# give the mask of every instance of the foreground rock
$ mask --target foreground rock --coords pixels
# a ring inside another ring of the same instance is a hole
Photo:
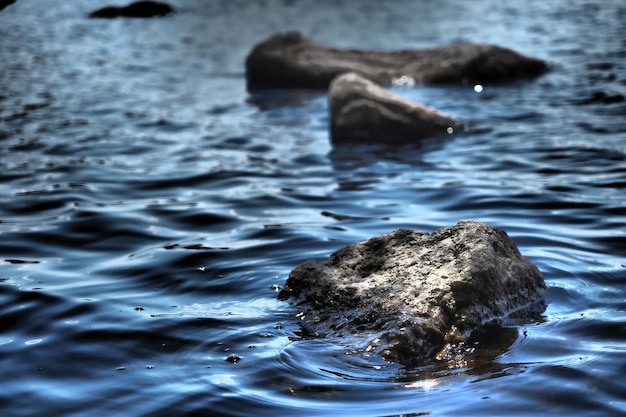
[[[425,84],[454,84],[469,85],[492,82],[507,82],[519,79],[537,77],[549,69],[545,61],[524,56],[512,50],[492,45],[468,43],[460,43],[437,48],[418,50],[404,50],[392,52],[359,50],[351,49],[345,50],[326,47],[311,41],[298,32],[289,32],[276,35],[256,45],[246,59],[246,69],[248,89],[269,88],[303,88],[326,89],[334,78],[344,72],[357,72],[384,85],[390,85],[396,80]]]
[[[354,337],[357,349],[376,353],[389,360],[412,364],[433,356],[451,343],[459,343],[469,337],[472,331],[497,318],[501,318],[541,300],[546,288],[543,278],[538,269],[520,254],[514,243],[505,232],[489,225],[470,221],[462,221],[452,227],[438,230],[431,234],[412,230],[400,229],[342,249],[332,254],[326,262],[308,261],[293,269],[279,298],[291,299],[303,312],[304,327],[318,333],[338,337]]]
[[[121,17],[142,18],[161,17],[176,13],[176,8],[165,3],[150,1],[139,1],[123,7],[113,6],[105,7],[92,12],[88,16],[91,18],[114,18]]]
[[[330,126],[332,142],[336,144],[347,143],[406,143],[425,138],[449,134],[462,129],[463,125],[451,117],[431,107],[412,102],[389,92],[373,82],[355,73],[347,73],[337,77],[331,84],[329,91]]]

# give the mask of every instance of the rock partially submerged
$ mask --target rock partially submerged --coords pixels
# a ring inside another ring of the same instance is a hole
[[[428,106],[412,102],[389,92],[380,86],[356,73],[345,73],[334,79],[329,89],[330,128],[332,141],[336,144],[347,143],[409,143],[425,138],[446,135],[463,129],[462,124],[446,114]]]
[[[89,14],[88,17],[93,18],[114,18],[121,17],[142,18],[161,17],[176,13],[176,9],[171,5],[164,3],[152,1],[138,1],[123,7],[113,6],[108,6],[94,11]]]
[[[311,260],[295,267],[278,298],[290,299],[302,310],[304,325],[321,334],[339,337],[354,337],[356,345],[365,351],[377,353],[386,359],[406,364],[414,364],[433,356],[449,344],[466,340],[474,330],[489,322],[540,302],[546,289],[542,275],[536,267],[521,255],[514,243],[505,232],[489,225],[468,220],[430,234],[414,230],[400,229],[342,249],[334,253],[324,262]]]
[[[423,84],[456,84],[469,85],[491,82],[507,82],[519,79],[536,77],[549,70],[546,61],[522,55],[510,49],[493,45],[470,43],[460,43],[436,48],[417,50],[403,50],[389,52],[330,48],[311,41],[298,32],[289,32],[275,35],[256,45],[246,59],[247,86],[249,90],[264,88],[301,88],[326,89],[335,77],[345,72],[357,72],[384,85],[391,85],[394,80],[403,80]]]

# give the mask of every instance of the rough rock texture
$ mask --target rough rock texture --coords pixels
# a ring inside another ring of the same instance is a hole
[[[488,322],[508,315],[541,300],[546,288],[542,275],[537,268],[521,255],[514,243],[505,232],[489,225],[468,220],[430,234],[414,230],[400,229],[342,249],[332,254],[326,262],[308,261],[293,269],[279,298],[290,299],[302,310],[304,326],[322,334],[354,337],[356,345],[365,351],[377,353],[386,359],[409,364],[431,357],[450,343],[463,341],[476,329]]]
[[[123,7],[113,6],[108,6],[91,12],[88,16],[91,18],[112,18],[123,17],[142,18],[161,17],[176,13],[176,8],[165,3],[150,1],[139,1]]]
[[[407,143],[424,138],[448,134],[462,129],[463,125],[451,117],[431,107],[412,102],[387,91],[380,86],[356,73],[345,73],[334,79],[329,88],[330,127],[332,140],[334,144],[348,143]]]
[[[512,50],[492,45],[468,43],[461,43],[435,48],[419,50],[405,50],[388,52],[329,48],[313,42],[297,31],[276,35],[256,45],[246,59],[247,83],[249,90],[261,88],[303,88],[326,89],[335,76],[345,72],[357,72],[384,85],[391,85],[394,79],[402,79],[423,84],[453,84],[472,85],[477,83],[502,82],[539,76],[549,69],[545,61],[524,56]]]

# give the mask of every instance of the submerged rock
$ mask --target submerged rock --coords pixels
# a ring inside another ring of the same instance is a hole
[[[424,138],[449,134],[462,129],[462,124],[446,114],[426,105],[415,103],[387,91],[380,86],[356,73],[345,73],[334,79],[329,87],[330,128],[332,141],[336,144],[345,143],[407,143]]]
[[[389,52],[330,48],[311,41],[298,32],[289,32],[275,35],[255,46],[246,59],[246,72],[248,89],[269,88],[304,88],[325,89],[335,77],[345,72],[357,72],[384,85],[391,85],[395,80],[404,83],[437,84],[456,84],[469,85],[491,82],[507,82],[519,79],[537,77],[548,70],[547,62],[539,59],[524,56],[510,49],[493,45],[470,43],[459,43],[447,46],[417,50],[402,50]]]
[[[434,356],[452,343],[458,343],[469,338],[472,332],[487,323],[540,302],[546,289],[542,275],[536,267],[521,255],[514,243],[505,232],[490,225],[467,220],[448,228],[438,230],[431,234],[414,230],[400,229],[388,234],[374,237],[364,242],[348,246],[332,254],[327,261],[308,261],[298,266],[291,272],[286,285],[279,295],[280,299],[291,299],[302,311],[304,325],[318,333],[330,336],[356,338],[354,344],[364,351],[377,353],[386,359],[406,364],[413,364]]]
[[[176,9],[168,4],[154,1],[138,1],[126,6],[121,7],[115,6],[108,6],[91,12],[88,16],[91,18],[113,18],[122,17],[143,18],[160,17],[169,15],[175,13]]]

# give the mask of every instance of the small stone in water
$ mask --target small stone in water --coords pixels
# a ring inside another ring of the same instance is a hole
[[[241,360],[241,357],[235,354],[230,354],[226,359],[226,361],[231,363],[235,364]]]
[[[268,332],[263,332],[265,333],[261,333],[261,337],[264,338],[270,338],[275,336],[273,334]]]

